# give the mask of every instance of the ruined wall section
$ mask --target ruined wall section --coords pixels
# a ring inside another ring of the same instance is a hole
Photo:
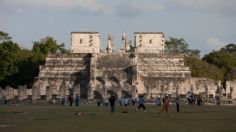
[[[226,81],[226,97],[230,99],[234,99],[235,102],[236,100],[236,80],[232,80],[234,81]]]
[[[216,94],[217,90],[219,90],[220,86],[219,88],[219,82],[216,81],[208,78],[200,77],[192,77],[186,80],[183,83],[182,82],[180,86],[181,88],[179,92],[180,95],[185,95],[189,92],[194,94],[195,95],[202,94],[202,95],[205,99],[210,98],[214,98]]]
[[[184,56],[180,54],[176,54],[156,53],[139,53],[135,56],[137,56],[137,62],[136,66],[137,76],[137,85],[138,83],[137,90],[138,94],[146,94],[148,98],[158,96],[162,96],[165,94],[175,94],[179,92],[180,87],[181,83],[182,83],[191,76],[189,68],[184,65]]]
[[[95,85],[95,89],[94,94],[95,98],[99,98],[101,97],[106,98],[108,97],[110,93],[115,93],[118,97],[125,96],[131,96],[132,76],[132,59],[131,54],[127,53],[101,53],[97,55],[96,70]]]
[[[41,99],[45,99],[50,100],[53,96],[57,97],[67,96],[70,92],[75,94],[79,94],[83,97],[87,97],[87,85],[89,81],[89,77],[90,61],[91,54],[79,53],[81,54],[75,53],[71,53],[67,54],[51,54],[47,57],[45,65],[41,66],[40,65],[40,70],[39,75],[36,79],[33,89],[32,88],[33,96],[34,100]]]

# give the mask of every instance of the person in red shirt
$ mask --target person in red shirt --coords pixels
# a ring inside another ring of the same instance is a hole
[[[168,112],[169,102],[168,96],[164,96],[166,97],[163,99],[163,105],[159,113],[159,115],[163,112],[165,111],[167,113]]]

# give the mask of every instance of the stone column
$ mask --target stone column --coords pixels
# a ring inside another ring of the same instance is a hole
[[[52,95],[53,91],[51,84],[50,86],[47,86],[46,89],[46,100],[48,100],[52,99]]]
[[[34,103],[35,102],[36,103],[39,98],[40,98],[38,92],[39,94],[39,87],[38,82],[35,82],[32,88],[32,102]]]
[[[67,90],[65,81],[67,80],[63,80],[61,84],[60,83],[59,92],[61,98],[66,96],[66,94]]]
[[[113,51],[113,40],[111,34],[109,32],[107,42],[108,43],[107,50],[108,53],[112,53]]]
[[[124,50],[126,49],[126,40],[125,33],[122,33],[122,44],[121,49]]]
[[[136,85],[132,85],[132,90],[131,95],[132,93],[132,98],[138,98],[137,87]]]
[[[27,93],[26,89],[27,91],[26,86],[18,86],[18,97],[19,101],[23,100],[23,98],[24,100],[27,95]]]
[[[88,100],[93,100],[94,98],[94,94],[96,83],[96,79],[95,81],[96,77],[96,69],[97,55],[96,53],[93,53],[91,58],[90,61],[91,61],[90,64],[90,78],[88,88],[88,93],[87,91],[88,97],[87,95]]]

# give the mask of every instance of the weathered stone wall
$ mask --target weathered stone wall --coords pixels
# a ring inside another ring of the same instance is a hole
[[[234,81],[226,81],[226,97],[230,99],[234,99],[236,102],[235,98],[236,100],[236,80],[232,80]]]
[[[36,79],[33,89],[33,98],[37,100],[38,99],[44,99],[49,100],[53,98],[61,98],[61,97],[69,95],[70,93],[77,94],[81,95],[81,97],[87,97],[87,86],[89,81],[89,77],[90,63],[91,54],[75,53],[69,53],[67,54],[51,54],[47,57],[45,65],[40,67],[40,71],[39,75]]]
[[[207,78],[194,78],[192,77],[181,84],[180,94],[185,94],[190,91],[191,92],[197,95],[198,94],[200,93],[206,97],[211,97],[211,98],[215,97],[215,96],[217,89],[219,86],[218,82],[215,81],[211,79]]]
[[[117,94],[118,97],[125,96],[130,96],[132,83],[132,59],[131,54],[127,53],[103,53],[97,55],[96,73],[95,84],[95,90],[94,90],[96,98],[102,97],[106,99],[109,95],[109,93],[113,93]]]
[[[179,54],[175,54],[155,53],[139,53],[136,55],[137,61],[135,68],[137,72],[136,81],[135,81],[137,85],[137,93],[140,94],[146,94],[147,98],[158,96],[163,96],[166,94],[177,94],[179,91],[181,83],[183,83],[186,79],[190,78],[190,73],[189,68],[184,66],[184,59],[183,55]]]

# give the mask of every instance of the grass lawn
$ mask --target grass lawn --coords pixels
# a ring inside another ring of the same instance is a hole
[[[110,114],[110,107],[98,107],[94,105],[84,105],[77,107],[54,105],[20,105],[16,106],[0,106],[0,132],[71,132],[236,132],[236,106],[223,106],[219,107],[215,106],[204,106],[202,107],[185,105],[181,107],[181,112],[177,113],[174,106],[170,106],[169,113],[169,117],[164,114],[158,116],[159,107],[151,105],[146,105],[147,109],[147,113],[141,110],[136,112],[133,110],[137,107],[131,107],[117,106],[117,112],[113,115]],[[75,112],[82,112],[82,116],[74,115]],[[122,113],[122,111],[127,109],[128,113]]]

